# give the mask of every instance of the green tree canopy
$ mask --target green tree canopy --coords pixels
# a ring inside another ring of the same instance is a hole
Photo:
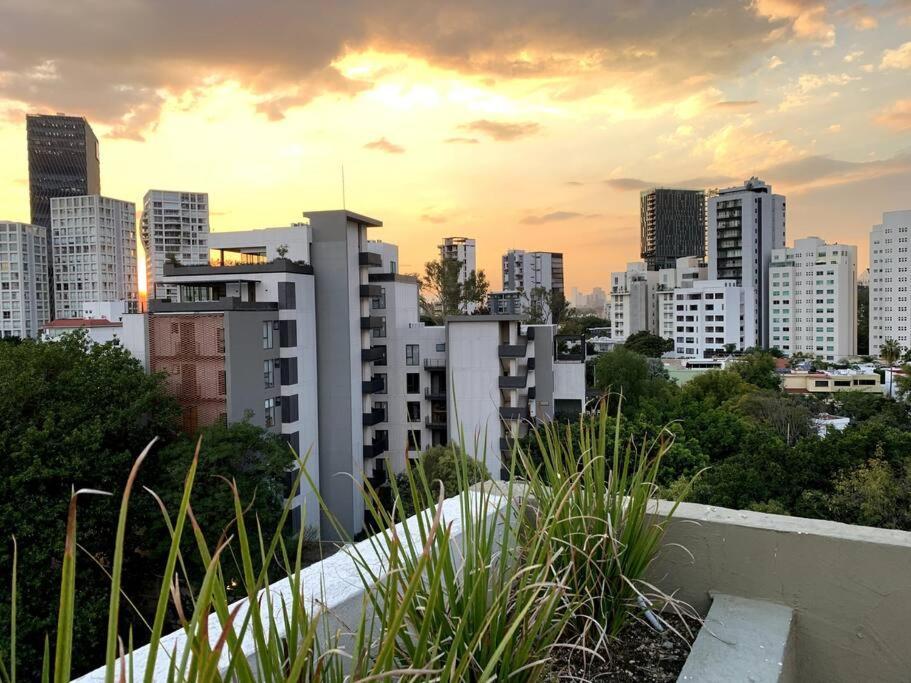
[[[629,336],[624,343],[625,348],[648,357],[655,358],[659,358],[666,352],[673,351],[674,347],[674,342],[670,339],[665,339],[646,330],[642,330]]]
[[[411,465],[413,469],[411,475],[415,483],[417,501],[411,486],[408,473],[399,473],[396,478],[396,487],[404,508],[409,515],[414,513],[417,508],[423,509],[435,503],[440,491],[441,484],[445,497],[451,497],[463,489],[462,483],[468,486],[489,479],[490,475],[482,461],[469,457],[455,443],[444,446],[434,446],[425,450]],[[420,470],[431,489],[431,499],[427,500],[423,490]]]
[[[775,356],[767,351],[755,350],[744,354],[731,365],[731,369],[738,374],[747,382],[761,389],[778,389],[781,384],[781,378],[776,372]]]

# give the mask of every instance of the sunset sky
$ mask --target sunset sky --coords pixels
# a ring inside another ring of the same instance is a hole
[[[884,211],[911,207],[911,0],[829,3],[800,0],[618,2],[518,0],[435,2],[175,0],[0,0],[0,219],[29,221],[24,114],[63,112],[87,117],[101,140],[102,193],[138,203],[150,187],[209,192],[214,231],[289,224],[307,210],[341,207],[341,166],[345,169],[348,208],[385,221],[371,236],[400,244],[402,271],[419,271],[443,235],[468,235],[478,239],[479,264],[499,289],[499,257],[508,247],[565,252],[567,287],[608,286],[609,273],[638,258],[638,195],[647,185],[728,186],[756,174],[788,196],[788,241],[810,234],[858,245],[861,270],[867,266],[867,232]]]

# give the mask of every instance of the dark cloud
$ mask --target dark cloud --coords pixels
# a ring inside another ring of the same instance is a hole
[[[391,154],[403,154],[406,148],[391,142],[387,138],[383,137],[376,140],[369,142],[364,145],[364,148],[374,150],[380,151]]]
[[[781,183],[788,186],[797,187],[811,185],[828,185],[843,184],[868,180],[874,178],[911,172],[911,150],[906,150],[888,159],[860,162],[855,162],[836,159],[826,156],[809,156],[798,160],[770,166],[760,171],[758,175],[772,184]]]
[[[350,94],[371,84],[350,80],[331,66],[351,50],[372,49],[408,54],[438,66],[493,79],[557,75],[569,91],[574,76],[599,79],[598,88],[621,83],[640,98],[660,97],[683,83],[729,75],[775,40],[782,40],[793,18],[760,16],[750,1],[690,0],[672,3],[650,0],[632,4],[625,0],[546,2],[539,0],[442,0],[435,3],[289,0],[222,0],[216,4],[200,0],[96,0],[74,4],[52,0],[3,0],[0,27],[0,97],[24,103],[31,110],[78,112],[130,135],[154,123],[160,109],[162,93],[182,95],[198,86],[234,80],[260,98],[262,114],[277,120],[289,109],[328,93]],[[718,35],[738,36],[718,50]]]
[[[729,185],[738,179],[728,176],[708,176],[684,179],[672,182],[655,182],[634,178],[622,178],[610,179],[603,181],[612,188],[621,191],[639,191],[659,187],[663,187],[687,189],[699,189],[712,188]]]
[[[446,143],[451,144],[479,144],[480,141],[476,138],[462,137],[452,137],[445,140]]]
[[[519,138],[536,134],[540,129],[539,123],[531,122],[505,122],[481,119],[460,126],[461,129],[486,135],[495,140],[500,141],[510,141]]]
[[[539,215],[531,215],[521,219],[520,223],[534,225],[583,218],[587,219],[592,218],[598,218],[602,214],[584,214],[572,211],[557,211]]]

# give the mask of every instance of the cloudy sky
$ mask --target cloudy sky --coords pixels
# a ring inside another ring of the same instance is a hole
[[[0,0],[0,219],[29,220],[24,113],[59,111],[87,116],[101,140],[103,193],[138,202],[149,187],[209,192],[216,231],[289,224],[304,210],[340,207],[341,168],[344,163],[348,208],[385,220],[373,236],[400,243],[402,270],[418,271],[444,234],[476,236],[480,263],[499,287],[499,255],[509,247],[565,252],[568,286],[607,286],[609,272],[638,257],[638,191],[651,184],[723,187],[757,174],[788,195],[788,240],[811,234],[859,245],[862,265],[866,263],[868,230],[883,211],[911,207],[911,0],[824,3],[813,0],[583,0],[333,1],[164,0]]]

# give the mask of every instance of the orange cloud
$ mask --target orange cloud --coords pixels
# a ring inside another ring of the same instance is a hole
[[[369,142],[364,145],[364,148],[374,150],[385,152],[391,154],[403,154],[406,148],[390,142],[387,138],[383,137],[376,140]]]
[[[874,118],[875,122],[880,125],[899,132],[911,130],[911,98],[897,101]]]

